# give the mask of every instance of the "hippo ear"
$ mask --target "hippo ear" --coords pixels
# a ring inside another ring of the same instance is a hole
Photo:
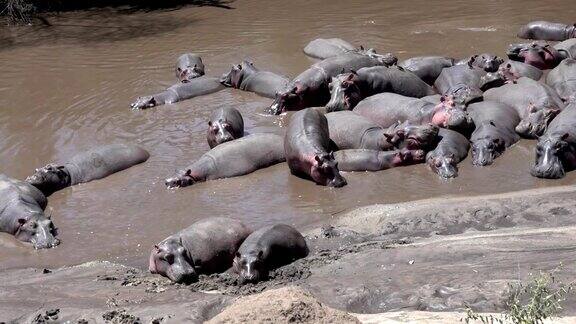
[[[18,223],[20,226],[25,224],[27,222],[26,219],[22,218],[20,218],[16,221],[18,221]]]
[[[211,127],[212,127],[213,124],[211,120],[209,121],[208,122],[208,126]]]
[[[561,140],[565,141],[569,136],[569,133],[565,133],[561,136]]]
[[[323,160],[322,159],[319,155],[315,155],[315,161],[317,162],[318,166],[321,166],[323,164]]]
[[[190,176],[191,174],[191,169],[187,169],[185,172],[186,177],[187,176]]]
[[[236,259],[237,258],[240,258],[241,256],[240,252],[237,251],[235,254]]]
[[[489,123],[493,126],[495,127],[496,126],[494,122],[495,121],[490,120],[490,122]]]
[[[360,45],[360,50],[362,51],[366,50],[365,49],[363,45]],[[576,24],[575,25],[576,27]]]
[[[154,245],[154,249],[158,252],[160,251],[160,249],[158,245]]]

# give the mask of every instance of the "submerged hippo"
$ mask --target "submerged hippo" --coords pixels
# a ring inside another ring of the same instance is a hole
[[[242,61],[241,64],[233,65],[231,70],[223,75],[220,80],[221,83],[226,86],[246,91],[253,92],[264,97],[273,98],[276,94],[287,86],[290,81],[288,78],[274,73],[257,69],[252,62]]]
[[[187,83],[192,79],[205,75],[204,69],[205,69],[204,65],[200,56],[192,53],[187,53],[180,56],[177,60],[175,71],[176,76],[178,80],[183,83]]]
[[[481,69],[487,72],[496,72],[500,66],[504,61],[503,59],[495,55],[488,53],[483,53],[481,54],[477,54],[472,56],[456,62],[456,65],[468,65],[468,64]]]
[[[189,283],[197,280],[198,275],[222,272],[229,269],[232,265],[235,252],[250,233],[250,231],[243,223],[238,220],[220,217],[212,217],[194,223],[189,227],[168,237],[153,247],[149,259],[149,271],[154,274],[159,274],[168,278],[174,282],[181,283]]]
[[[339,38],[331,38],[327,39],[319,38],[310,42],[304,47],[303,52],[307,55],[314,58],[320,59],[324,59],[335,56],[341,55],[351,51],[355,51],[356,49],[353,45]]]
[[[287,87],[276,94],[274,101],[267,111],[271,114],[277,115],[286,111],[293,110],[299,110],[308,107],[324,106],[330,100],[330,92],[328,86],[332,78],[340,74],[359,70],[360,68],[373,66],[390,65],[396,62],[396,58],[390,54],[384,55],[373,55],[362,53],[350,52],[345,54],[328,58],[315,64],[292,80]]]
[[[379,171],[401,166],[407,166],[424,162],[426,154],[424,150],[419,149],[415,150],[404,149],[391,151],[381,151],[365,149],[347,149],[335,152],[335,158],[341,171]]]
[[[564,177],[566,172],[576,169],[576,103],[571,103],[552,121],[543,136],[539,138],[535,151],[535,164],[532,168],[531,173],[534,177],[556,179]]]
[[[551,120],[563,109],[564,104],[560,98],[553,89],[546,85],[528,78],[522,77],[515,83],[505,85],[501,87],[488,90],[484,94],[484,99],[496,101],[506,104],[515,108],[521,120],[516,127],[516,132],[520,135],[527,138],[535,138],[543,134]]]
[[[483,78],[487,73],[482,69],[474,66],[469,62],[468,64],[458,65],[444,69],[436,80],[434,84],[439,93],[445,96],[452,96],[456,102],[462,105],[465,105],[482,100],[482,95],[487,86],[493,84],[483,84],[484,79]]]
[[[389,92],[395,93],[410,97],[420,98],[426,96],[435,94],[434,90],[417,76],[398,67],[375,66],[360,69],[356,72],[344,73],[332,78],[329,87],[331,95],[330,101],[326,105],[327,112],[353,109],[361,100],[378,93]]]
[[[145,109],[166,104],[170,104],[189,99],[199,96],[213,93],[224,89],[224,87],[217,78],[203,76],[191,79],[184,83],[178,83],[159,93],[153,95],[140,97],[138,98],[130,105],[132,109]]]
[[[432,171],[436,173],[441,177],[446,179],[453,178],[458,176],[458,169],[457,165],[466,158],[470,145],[470,144],[467,138],[458,132],[447,129],[440,129],[438,135],[440,139],[435,149],[427,153],[426,158],[426,163]]]
[[[49,164],[42,168],[36,170],[34,174],[26,178],[26,181],[34,186],[48,196],[57,191],[69,186],[87,182],[105,177],[128,168],[137,164],[145,162],[150,156],[148,152],[138,146],[125,144],[111,144],[92,149],[78,154],[72,157],[69,162],[62,164]]]
[[[572,25],[568,25],[560,23],[551,22],[543,21],[533,21],[521,27],[517,35],[519,38],[530,39],[554,41],[562,41],[571,38],[576,38],[576,24]]]
[[[248,174],[260,169],[285,161],[284,152],[283,141],[281,136],[273,134],[252,134],[241,138],[220,144],[201,156],[197,161],[185,169],[180,171],[174,176],[166,179],[165,183],[167,187],[171,188],[184,187],[209,180],[234,177]]]
[[[444,68],[450,67],[454,65],[455,61],[453,58],[438,56],[424,56],[422,57],[414,57],[406,60],[399,63],[398,66],[409,72],[413,73],[429,85],[433,85],[435,81],[438,77]]]
[[[529,43],[511,44],[506,52],[509,59],[526,63],[543,70],[547,69],[551,69],[557,66],[564,57],[558,50],[548,44],[536,42]]]
[[[270,271],[293,262],[308,255],[309,251],[305,240],[301,233],[291,226],[283,224],[268,226],[255,231],[246,238],[236,253],[233,262],[233,268],[240,277],[241,282],[255,282],[266,279]]]
[[[56,238],[57,231],[49,216],[44,213],[47,203],[46,196],[36,188],[28,183],[10,178],[0,173],[0,231],[14,235],[17,240],[31,243],[36,249],[51,248],[60,244],[60,240]]]
[[[553,88],[561,98],[564,101],[571,101],[576,100],[576,60],[569,58],[564,60],[546,76],[546,84]]]
[[[505,104],[493,101],[485,101],[483,102],[471,104],[468,108],[469,113],[473,120],[476,127],[471,136],[472,150],[472,164],[476,166],[484,166],[492,164],[497,157],[504,153],[505,149],[521,139],[514,129],[520,121],[520,117],[514,108]]]
[[[316,109],[309,108],[295,113],[289,122],[284,140],[284,144],[286,159],[292,174],[310,179],[320,185],[335,187],[344,187],[347,183],[343,176],[339,172],[337,161],[336,163],[330,149],[330,139],[328,123],[326,117]]]
[[[207,137],[207,141],[210,147],[213,148],[218,145],[227,142],[240,138],[244,136],[244,121],[242,115],[237,109],[230,107],[225,107],[214,110],[208,123]]]

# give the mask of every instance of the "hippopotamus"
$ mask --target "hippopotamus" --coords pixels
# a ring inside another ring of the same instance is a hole
[[[159,93],[148,96],[139,97],[130,105],[132,109],[145,109],[166,104],[170,104],[193,98],[198,96],[210,94],[224,89],[224,87],[217,78],[203,76],[201,77],[193,78],[184,83],[178,83]]]
[[[547,130],[538,140],[535,151],[535,164],[532,168],[531,173],[534,177],[556,179],[564,177],[566,172],[576,169],[576,103],[573,102],[568,105],[550,124]]]
[[[531,65],[522,62],[516,61],[508,60],[499,66],[498,72],[491,73],[487,73],[482,82],[485,83],[491,82],[487,80],[490,80],[498,82],[500,83],[492,87],[500,86],[506,83],[513,82],[522,77],[526,77],[538,81],[543,75],[543,71]],[[495,73],[498,76],[494,76]]]
[[[572,25],[568,25],[560,23],[551,22],[543,21],[533,21],[521,27],[517,35],[520,38],[526,39],[530,39],[554,41],[562,41],[571,38],[576,38],[576,24]]]
[[[535,42],[530,43],[510,44],[507,53],[508,58],[515,61],[519,61],[536,67],[543,70],[547,69],[551,69],[557,66],[564,57],[558,50],[548,44]]]
[[[558,43],[553,46],[559,53],[561,55],[562,59],[568,58],[572,58],[576,59],[576,38],[574,38]]]
[[[204,75],[204,65],[200,56],[192,53],[187,53],[180,56],[177,60],[175,71],[176,76],[179,82],[186,83],[193,79]]]
[[[484,53],[482,54],[477,54],[461,60],[455,63],[457,65],[466,65],[468,64],[481,69],[487,72],[496,72],[500,66],[504,61],[503,59],[495,55],[488,53]]]
[[[330,92],[328,86],[332,78],[340,74],[358,70],[363,67],[378,66],[384,65],[388,66],[398,61],[392,54],[382,55],[374,55],[363,53],[349,52],[344,54],[328,58],[316,63],[292,80],[287,87],[276,94],[274,101],[268,109],[268,113],[276,115],[289,110],[299,110],[308,107],[324,106],[330,100]]]
[[[274,134],[252,134],[244,137],[220,144],[201,156],[198,160],[185,169],[180,171],[174,176],[166,179],[165,183],[168,188],[186,187],[196,183],[211,180],[234,177],[248,174],[260,169],[285,161],[282,137]]]
[[[100,179],[138,164],[145,162],[150,156],[148,152],[139,146],[127,144],[111,144],[94,148],[87,151],[76,154],[67,163],[53,163],[39,169],[36,169],[34,174],[26,178],[26,181],[40,190],[44,195],[48,196],[57,191],[65,188],[69,186]]]
[[[505,84],[504,86],[488,90],[484,94],[484,99],[496,101],[509,105],[516,109],[521,120],[515,129],[517,133],[523,137],[530,138],[535,138],[543,134],[550,121],[563,109],[565,105],[553,89],[546,85],[525,77],[521,77],[514,83]]]
[[[209,274],[223,272],[232,266],[235,253],[251,232],[241,221],[233,219],[220,217],[212,217],[195,222],[187,228],[168,237],[153,247],[149,259],[149,272],[162,275],[177,283],[190,283],[196,281],[200,274]]]
[[[458,176],[458,169],[457,165],[466,158],[470,145],[468,139],[463,135],[455,131],[447,129],[440,129],[438,136],[440,138],[438,144],[435,149],[427,153],[426,158],[426,163],[432,171],[436,173],[441,177],[446,179],[453,178]]]
[[[473,66],[469,61],[469,64],[457,65],[448,68],[444,68],[434,84],[439,93],[445,96],[452,96],[457,103],[465,105],[482,100],[483,91],[486,90],[486,86],[491,84],[483,84],[483,77],[487,74],[483,69]]]
[[[330,149],[331,145],[327,118],[322,113],[312,108],[308,108],[297,112],[293,115],[288,125],[284,140],[284,145],[286,160],[290,169],[292,174],[305,178],[309,178],[319,185],[334,187],[344,187],[347,183],[344,177],[340,174],[337,163],[334,159],[334,155]]]
[[[219,81],[225,86],[256,93],[257,94],[269,98],[274,98],[275,94],[286,87],[290,81],[288,78],[274,73],[257,69],[252,62],[244,60],[241,64],[233,65],[231,70],[223,75]]]
[[[408,122],[414,125],[420,125],[430,123],[440,127],[453,129],[461,132],[469,134],[473,128],[473,123],[467,113],[461,106],[454,103],[450,97],[442,97],[441,102],[437,105],[428,101],[420,99],[408,97],[392,93],[382,93],[367,98],[363,100],[355,107],[353,111],[362,116],[374,122],[382,127],[387,128],[393,125],[397,122]]]
[[[564,101],[571,101],[576,100],[576,60],[569,58],[562,61],[557,67],[550,71],[546,78],[546,84],[553,88],[561,98]]]
[[[358,50],[353,45],[339,38],[331,38],[327,39],[320,38],[310,41],[304,48],[303,52],[307,55],[311,57],[319,59],[323,59],[344,54],[348,52]]]
[[[0,173],[0,232],[5,232],[15,236],[18,240],[31,243],[36,249],[51,248],[60,244],[60,240],[57,237],[57,231],[49,216],[44,213],[47,203],[46,197],[40,190],[26,182],[10,178]]]
[[[429,85],[433,85],[435,81],[442,71],[443,68],[452,67],[455,63],[455,59],[453,58],[438,56],[424,56],[420,57],[414,57],[403,61],[397,64],[400,67],[414,74]]]
[[[267,226],[253,232],[246,238],[235,254],[233,261],[233,269],[240,277],[240,282],[256,282],[266,279],[270,271],[291,263],[308,255],[309,251],[306,241],[302,234],[291,226],[283,224],[277,224],[275,225]]]
[[[476,166],[486,166],[492,164],[497,157],[504,153],[505,149],[510,146],[519,141],[520,137],[516,132],[515,128],[520,121],[520,117],[514,108],[506,104],[493,101],[485,101],[472,104],[468,107],[468,111],[474,122],[476,127],[470,138],[472,149],[472,164]]]
[[[387,92],[391,92],[410,97],[420,98],[425,96],[432,95],[436,93],[431,87],[414,74],[405,71],[401,68],[395,66],[391,67],[378,66],[359,69],[357,72],[344,73],[332,78],[329,88],[331,95],[330,101],[326,105],[327,112],[353,109],[357,103],[365,98],[378,93]]]
[[[225,107],[214,110],[208,123],[207,141],[211,149],[220,144],[240,138],[244,136],[244,121],[242,115],[237,109],[230,107]]]
[[[337,162],[341,171],[377,171],[384,170],[396,167],[422,163],[426,155],[425,151],[420,149],[414,150],[404,149],[389,151],[381,151],[366,149],[348,149],[335,152],[335,159]]]

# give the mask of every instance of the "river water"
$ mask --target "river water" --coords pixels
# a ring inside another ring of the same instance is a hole
[[[143,111],[131,111],[128,104],[138,96],[157,92],[174,83],[173,64],[179,54],[192,51],[203,56],[208,75],[218,76],[245,58],[252,59],[257,67],[293,77],[314,62],[301,52],[306,43],[317,37],[340,37],[358,45],[375,48],[380,52],[393,52],[401,59],[419,55],[445,55],[461,57],[484,51],[504,55],[507,44],[518,41],[514,35],[521,24],[539,18],[573,23],[576,12],[573,0],[535,1],[531,0],[439,1],[321,1],[317,0],[271,1],[240,0],[227,4],[232,8],[191,6],[176,10],[141,12],[129,12],[104,10],[48,16],[51,27],[40,26],[0,27],[0,172],[21,180],[48,162],[65,161],[76,153],[98,145],[119,142],[137,143],[151,152],[148,162],[104,179],[60,191],[50,197],[49,206],[63,242],[55,249],[36,251],[0,233],[0,269],[31,266],[52,267],[79,263],[92,260],[110,260],[145,268],[151,245],[197,220],[208,217],[221,216],[238,218],[255,227],[282,222],[304,229],[323,223],[350,209],[372,203],[389,203],[441,196],[484,194],[574,183],[576,172],[561,180],[542,180],[531,177],[529,171],[533,158],[534,141],[523,141],[514,146],[491,167],[473,167],[467,159],[461,164],[460,177],[451,181],[442,181],[422,164],[383,172],[346,174],[349,185],[340,189],[329,189],[291,176],[285,163],[243,177],[209,182],[178,190],[166,190],[163,179],[201,156],[208,148],[205,138],[206,122],[212,110],[222,106],[236,107],[243,113],[249,133],[270,132],[282,134],[288,116],[264,116],[262,111],[272,101],[253,94],[230,89],[179,103]]]

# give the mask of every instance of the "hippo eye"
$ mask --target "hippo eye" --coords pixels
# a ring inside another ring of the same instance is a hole
[[[223,127],[226,129],[231,129],[232,127],[230,124],[226,123],[227,124],[223,124]]]
[[[173,264],[174,262],[174,255],[172,254],[168,254],[166,255],[162,258],[162,259],[169,263],[169,264]]]

